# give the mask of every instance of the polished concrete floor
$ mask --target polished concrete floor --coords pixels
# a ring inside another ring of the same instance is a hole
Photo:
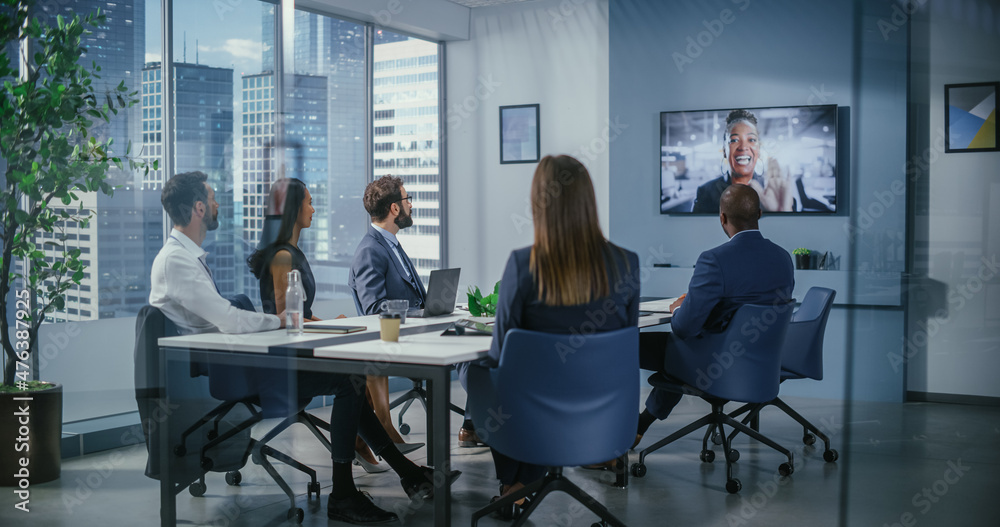
[[[731,495],[724,490],[725,467],[719,458],[712,465],[699,462],[700,434],[690,436],[647,457],[647,476],[631,479],[627,490],[612,488],[612,474],[571,468],[565,474],[604,503],[629,526],[890,526],[1000,526],[1000,412],[1000,408],[936,404],[844,403],[817,399],[789,399],[790,404],[828,433],[841,457],[836,463],[824,463],[821,448],[803,446],[799,427],[775,409],[762,414],[761,429],[796,453],[795,473],[785,479],[776,475],[782,456],[745,438],[735,440],[741,455],[736,471],[743,484],[742,493]],[[147,452],[137,445],[66,460],[59,480],[32,486],[28,514],[15,509],[12,488],[0,493],[0,525],[62,526],[119,525],[142,526],[159,524],[158,483],[142,475]],[[240,487],[227,486],[221,473],[209,473],[206,496],[196,498],[183,491],[177,498],[179,525],[244,526],[292,525],[284,520],[289,502],[259,466],[247,463]],[[459,448],[453,436],[452,462],[464,474],[454,485],[453,525],[468,525],[472,513],[497,493],[491,458],[486,448]],[[306,510],[303,526],[332,525],[325,515],[330,463],[312,436],[300,428],[286,431],[272,444],[317,469],[325,493],[319,501],[305,498],[305,477],[285,467],[279,468],[299,494],[296,504]],[[373,496],[377,504],[400,514],[402,525],[434,525],[430,502],[410,506],[393,472],[367,474],[355,468],[356,484]],[[528,523],[537,526],[590,526],[597,518],[559,492],[546,498]],[[654,424],[640,448],[704,414],[708,406],[686,397],[667,421]],[[407,413],[411,441],[423,440],[422,409]],[[508,524],[495,518],[485,518],[479,525],[492,526]],[[465,396],[457,382],[452,389],[456,403]],[[426,453],[422,448],[409,456],[420,464]],[[255,437],[266,430],[266,421],[255,430]],[[460,418],[453,415],[453,430],[460,426]],[[317,415],[328,417],[327,409],[318,409]]]

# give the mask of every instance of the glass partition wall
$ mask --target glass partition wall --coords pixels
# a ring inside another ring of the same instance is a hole
[[[97,212],[88,226],[64,225],[68,241],[79,245],[89,266],[82,284],[69,293],[65,309],[51,315],[39,338],[39,378],[63,383],[66,394],[65,423],[136,411],[132,397],[133,331],[137,311],[149,301],[149,269],[171,226],[159,203],[164,182],[173,174],[196,170],[207,173],[219,204],[220,227],[203,242],[216,283],[224,296],[242,293],[259,303],[259,286],[244,262],[259,244],[271,183],[281,177],[297,177],[308,185],[316,211],[311,228],[305,231],[300,246],[311,262],[317,281],[317,298],[351,306],[347,277],[352,256],[370,221],[361,202],[366,183],[388,173],[403,177],[416,208],[415,223],[403,239],[423,278],[442,264],[442,213],[438,134],[440,83],[438,76],[439,43],[376,30],[375,26],[291,8],[292,1],[203,2],[196,0],[80,0],[71,9],[80,14],[100,8],[109,18],[92,36],[93,59],[102,67],[102,82],[110,86],[122,81],[138,94],[139,103],[119,115],[97,135],[112,136],[122,152],[129,141],[134,156],[161,164],[157,171],[115,173],[115,196],[87,195],[83,204]],[[37,8],[39,17],[70,16],[68,9],[44,2]],[[98,375],[82,375],[98,363],[110,366]],[[166,61],[163,42],[171,46]]]

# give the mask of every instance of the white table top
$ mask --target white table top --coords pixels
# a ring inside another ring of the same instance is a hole
[[[399,343],[384,343],[378,339],[317,347],[314,351],[315,357],[381,361],[390,358],[395,362],[426,364],[455,364],[484,356],[490,345],[490,338],[482,336],[441,336],[439,330],[412,335],[401,335]],[[159,338],[159,346],[195,349],[256,353],[267,354],[270,347],[324,341],[352,335],[375,334],[379,333],[379,320],[377,315],[323,321],[328,324],[367,326],[366,330],[350,334],[308,333],[298,336],[288,335],[285,329],[246,334],[205,333],[173,337]],[[462,310],[450,315],[426,318],[408,318],[402,329],[452,322],[462,318],[468,318],[468,313]],[[666,313],[655,313],[639,318],[639,328],[669,323],[670,315]]]
[[[270,346],[278,346],[324,340],[345,336],[341,334],[321,333],[307,333],[297,336],[289,335],[284,328],[270,331],[244,334],[204,333],[181,336],[159,338],[158,345],[165,346],[194,349],[203,349],[223,351],[234,351],[266,354]],[[324,320],[323,323],[328,324],[366,326],[366,330],[346,335],[370,334],[379,332],[379,319],[376,315],[338,319]],[[450,315],[426,318],[408,318],[401,328],[405,328],[452,322],[462,318],[462,313],[458,313]]]

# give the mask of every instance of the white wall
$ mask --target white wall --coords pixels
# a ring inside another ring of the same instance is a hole
[[[500,278],[510,250],[533,243],[529,192],[535,164],[499,165],[499,106],[540,103],[541,154],[573,154],[586,165],[594,181],[602,227],[608,233],[609,158],[608,151],[609,123],[608,0],[546,0],[473,9],[469,41],[446,43],[447,136],[448,264],[462,268],[462,283],[489,287]]]
[[[923,135],[914,154],[930,153],[927,172],[916,172],[923,199],[918,203],[916,242],[916,274],[927,273],[928,283],[911,295],[911,319],[908,338],[907,391],[944,394],[1000,397],[1000,386],[995,377],[1000,368],[1000,271],[996,268],[1000,253],[1000,180],[997,167],[1000,162],[1000,152],[966,153],[944,153],[942,136],[944,132],[944,84],[1000,81],[1000,62],[996,56],[1000,46],[1000,0],[953,2],[937,0],[930,2],[924,23],[914,37],[914,84],[919,90],[913,98],[924,108]]]

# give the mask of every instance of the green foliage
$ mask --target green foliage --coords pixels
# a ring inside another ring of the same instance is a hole
[[[56,27],[43,26],[37,19],[28,20],[30,0],[2,0],[0,7],[0,79],[4,79],[0,97],[0,155],[6,163],[0,205],[0,240],[3,244],[0,271],[0,336],[6,356],[3,382],[8,385],[13,382],[16,357],[7,307],[16,305],[9,298],[17,280],[22,279],[15,292],[32,298],[21,319],[30,321],[29,340],[33,349],[39,326],[46,315],[65,306],[65,293],[84,279],[85,267],[79,250],[67,245],[66,229],[86,225],[93,212],[79,202],[82,194],[99,191],[111,197],[114,189],[108,181],[111,168],[125,169],[124,158],[130,169],[149,170],[149,166],[131,159],[112,156],[112,139],[102,139],[94,128],[103,129],[119,111],[138,103],[137,91],[129,91],[123,82],[99,97],[93,85],[100,69],[93,61],[87,66],[80,63],[85,51],[81,39],[107,21],[101,11],[83,16],[58,17]],[[28,71],[18,74],[19,56],[8,57],[6,45],[14,40],[29,44]],[[12,264],[19,259],[27,262],[27,276],[22,276]],[[42,233],[50,234],[43,243]]]
[[[807,255],[811,254],[811,250],[804,248],[797,248],[793,250],[793,254],[796,255]]]
[[[496,316],[496,311],[499,293],[500,281],[497,281],[493,289],[493,293],[484,297],[481,292],[478,286],[470,286],[467,293],[469,311],[472,316]]]
[[[32,380],[25,383],[25,386],[0,384],[0,393],[15,393],[37,391],[49,389],[53,387],[53,383]]]

